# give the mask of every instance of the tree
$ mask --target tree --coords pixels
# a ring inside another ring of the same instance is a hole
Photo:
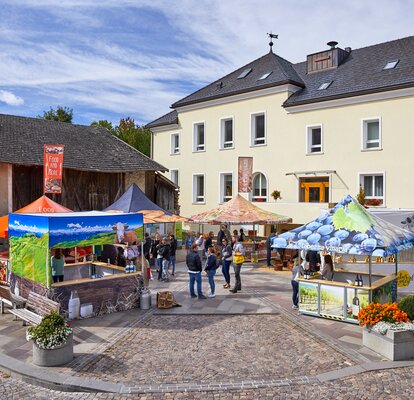
[[[44,111],[42,116],[38,116],[38,118],[42,118],[48,120],[72,123],[73,113],[73,109],[72,109],[68,107],[57,106],[57,108],[55,111],[51,106],[49,111]]]
[[[107,120],[100,120],[98,121],[93,121],[91,124],[91,126],[95,126],[104,128],[108,130],[113,134],[115,133],[115,129],[112,124],[112,123]]]
[[[364,190],[362,186],[363,185],[360,185],[359,192],[356,197],[359,203],[364,206],[366,201],[365,199],[366,195]]]
[[[151,145],[151,134],[150,130],[143,127],[135,123],[134,119],[127,117],[128,118],[121,119],[118,126],[115,127],[115,135],[120,139],[132,146],[142,153],[150,157]]]

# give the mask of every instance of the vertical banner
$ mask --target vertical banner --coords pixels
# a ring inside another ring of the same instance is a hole
[[[252,191],[252,181],[253,161],[253,157],[238,157],[238,193],[248,193]]]
[[[63,158],[64,149],[64,145],[54,145],[44,144],[44,193],[61,193],[62,191]]]

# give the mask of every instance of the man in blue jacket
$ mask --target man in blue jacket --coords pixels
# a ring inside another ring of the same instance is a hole
[[[201,275],[202,269],[202,265],[200,257],[198,253],[198,246],[194,242],[191,246],[190,251],[186,257],[186,263],[188,270],[190,280],[189,281],[189,288],[191,297],[193,298],[197,297],[194,291],[194,283],[197,282],[197,293],[199,299],[206,299],[202,292],[202,279]]]

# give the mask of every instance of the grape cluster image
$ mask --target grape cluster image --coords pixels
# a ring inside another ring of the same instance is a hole
[[[289,248],[305,250],[327,251],[357,255],[371,255],[377,257],[385,257],[403,250],[414,247],[414,233],[391,224],[372,214],[355,200],[352,196],[347,195],[330,210],[313,221],[292,230],[276,236],[272,239],[272,248]]]

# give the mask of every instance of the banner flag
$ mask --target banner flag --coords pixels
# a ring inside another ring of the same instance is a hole
[[[64,153],[64,145],[56,145],[44,144],[44,193],[55,193],[60,194],[62,191],[63,157]]]

